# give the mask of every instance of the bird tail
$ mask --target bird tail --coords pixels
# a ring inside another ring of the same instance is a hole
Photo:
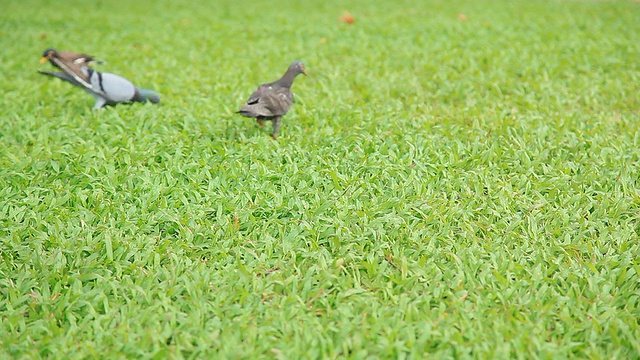
[[[142,102],[149,101],[153,103],[159,103],[160,101],[160,97],[155,91],[147,89],[137,89],[137,91],[133,100],[136,101]]]
[[[244,104],[239,111],[236,112],[246,117],[255,118],[259,116],[259,113],[255,111],[254,106],[250,105]]]
[[[244,110],[241,109],[241,110],[235,112],[242,115],[246,117],[255,117],[255,115],[251,112]]]

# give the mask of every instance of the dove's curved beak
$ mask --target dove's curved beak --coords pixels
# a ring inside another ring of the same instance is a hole
[[[308,75],[306,70],[307,69],[303,67],[302,69],[302,73],[306,76]]]

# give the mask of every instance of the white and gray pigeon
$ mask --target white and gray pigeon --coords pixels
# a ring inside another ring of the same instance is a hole
[[[88,66],[97,60],[88,55],[69,52],[59,52],[54,49],[48,48],[43,54],[41,62],[45,63],[48,59],[50,63],[62,70],[61,72],[38,71],[42,74],[59,78],[72,84],[81,87],[93,96],[96,100],[94,108],[98,109],[108,105],[114,105],[119,103],[134,102],[144,102],[149,101],[153,103],[159,103],[160,99],[158,94],[151,90],[138,88],[128,80],[115,74],[98,72]]]
[[[304,64],[298,61],[294,61],[289,67],[285,74],[278,80],[273,82],[260,85],[256,91],[252,93],[247,101],[238,112],[245,117],[256,118],[259,125],[263,127],[263,120],[271,120],[273,124],[273,139],[277,139],[281,121],[281,117],[286,114],[292,105],[294,98],[291,87],[296,76],[300,74],[307,74]]]

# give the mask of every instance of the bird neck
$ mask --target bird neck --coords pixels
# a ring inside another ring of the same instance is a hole
[[[296,73],[291,71],[287,71],[278,82],[278,83],[284,87],[290,88],[292,85],[295,78],[297,74]]]

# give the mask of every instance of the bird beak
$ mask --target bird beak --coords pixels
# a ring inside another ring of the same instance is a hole
[[[302,68],[302,73],[306,76],[307,76],[307,72],[305,68]]]
[[[40,63],[43,64],[49,59],[47,57],[43,57],[40,59]]]

